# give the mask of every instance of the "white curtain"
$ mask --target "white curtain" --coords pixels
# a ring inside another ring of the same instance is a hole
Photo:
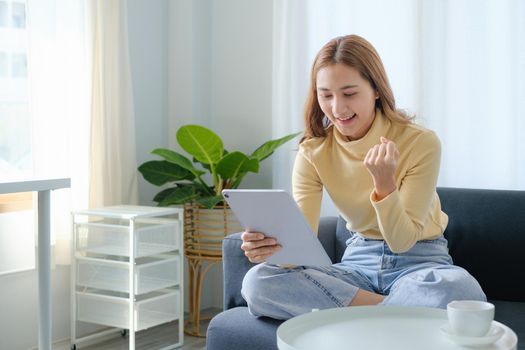
[[[464,0],[447,1],[439,0],[418,1],[414,0],[393,1],[383,0],[297,0],[283,1],[275,0],[274,5],[273,124],[275,136],[303,129],[302,112],[309,80],[309,71],[315,54],[330,38],[353,33],[363,36],[375,46],[382,58],[399,107],[417,115],[416,122],[436,131],[441,140],[443,152],[439,186],[484,188],[525,189],[525,72],[525,1],[515,0],[490,1]],[[274,187],[291,190],[290,179],[295,152],[284,152],[274,159]]]
[[[71,229],[71,211],[104,205],[137,203],[137,191],[135,151],[135,136],[127,37],[127,12],[125,0],[27,0],[27,68],[31,130],[32,175],[39,178],[56,177],[71,177],[71,190],[52,191],[52,229],[53,261],[57,264],[69,264]],[[12,255],[22,257],[14,266],[9,265],[8,272],[29,269],[34,266],[34,240],[32,236],[31,212],[23,225],[19,222],[17,229],[28,226],[27,234],[16,236],[16,249],[8,253],[6,258],[12,260]],[[19,219],[16,213],[11,215],[13,219],[1,221],[2,230],[8,232],[5,225]]]
[[[91,0],[89,9],[91,21],[91,39],[93,56],[92,69],[92,86],[90,158],[90,194],[89,201],[90,207],[96,207],[119,204],[136,204],[138,199],[136,153],[135,148],[135,133],[131,78],[129,62],[127,19],[127,2],[123,0]]]
[[[33,168],[33,176],[40,178],[57,177],[71,177],[71,189],[54,191],[51,198],[53,262],[59,264],[68,264],[71,232],[70,211],[86,208],[88,193],[88,179],[89,91],[88,86],[89,77],[87,69],[88,57],[86,53],[85,8],[85,0],[27,0],[27,15],[29,104],[32,129],[31,148]],[[28,245],[20,243],[20,249],[25,249]]]
[[[419,50],[420,64],[418,71],[420,86],[419,107],[418,112],[426,125],[437,132],[442,141],[443,151],[440,179],[440,185],[461,187],[525,189],[525,82],[525,2],[520,0],[490,1],[463,1],[442,2],[434,1],[421,3],[419,28],[421,35]]]

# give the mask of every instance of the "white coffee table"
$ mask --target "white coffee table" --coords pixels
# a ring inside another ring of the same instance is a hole
[[[409,350],[413,349],[438,350],[480,349],[487,350],[515,350],[517,346],[517,336],[510,328],[498,322],[493,321],[504,329],[504,333],[502,337],[491,345],[473,348],[462,347],[452,342],[440,331],[440,327],[447,322],[446,310],[429,308],[409,307],[362,306],[348,308],[337,308],[313,312],[295,317],[281,324],[277,331],[277,345],[280,350],[356,349],[379,350]]]

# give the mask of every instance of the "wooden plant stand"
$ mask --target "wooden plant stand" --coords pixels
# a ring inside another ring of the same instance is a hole
[[[189,270],[188,292],[189,298],[189,314],[185,326],[184,332],[189,335],[200,337],[206,337],[205,333],[200,332],[201,322],[209,320],[212,317],[201,317],[201,301],[202,287],[205,276],[211,267],[215,264],[222,262],[222,242],[224,237],[229,234],[242,231],[242,228],[233,214],[227,205],[221,204],[212,209],[205,209],[194,203],[187,203],[184,207],[184,237],[185,255],[187,259]]]

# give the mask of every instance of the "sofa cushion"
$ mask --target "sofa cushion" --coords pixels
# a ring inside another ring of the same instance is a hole
[[[268,350],[277,349],[276,332],[277,328],[283,321],[262,317],[258,318],[249,314],[248,308],[243,306],[230,309],[223,312],[213,318],[210,323],[207,332],[207,342],[206,346],[207,350],[243,349],[258,350]]]
[[[337,259],[337,255],[338,243],[337,239],[333,234],[336,230],[338,223],[337,217],[321,217],[319,222],[318,233],[317,237],[321,243],[331,260],[335,263]]]
[[[346,242],[351,235],[350,231],[346,228],[346,222],[340,215],[337,222],[336,231],[336,246],[335,250],[336,254],[336,263],[340,262],[347,247]]]
[[[488,300],[495,305],[495,320],[500,322],[511,328],[517,335],[518,339],[518,350],[522,350],[525,349],[525,302],[516,302],[493,300]]]
[[[438,188],[438,193],[441,200],[443,211],[449,215],[449,224],[446,229],[445,236],[448,240],[450,252],[455,264],[464,268],[472,274],[479,282],[489,299],[525,302],[525,283],[518,277],[523,276],[523,266],[520,256],[525,243],[525,191],[488,190],[447,188]]]

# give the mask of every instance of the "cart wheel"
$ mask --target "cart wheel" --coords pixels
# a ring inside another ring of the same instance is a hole
[[[72,344],[71,346],[71,350],[76,350],[76,344]]]
[[[127,335],[127,331],[126,329],[122,329],[120,332],[121,336],[124,337]],[[75,350],[74,348],[73,350]]]

